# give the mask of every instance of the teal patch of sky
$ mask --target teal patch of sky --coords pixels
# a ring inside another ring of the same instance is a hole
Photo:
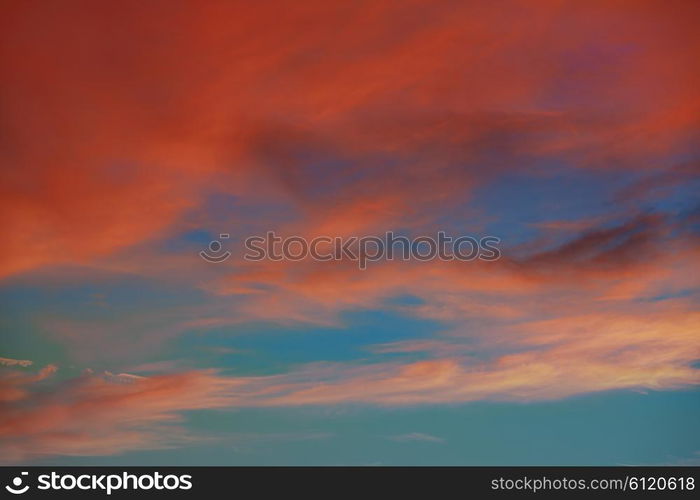
[[[222,347],[234,350],[229,354],[223,353],[218,359],[219,367],[231,373],[251,375],[260,374],[282,373],[294,366],[312,362],[342,362],[368,360],[377,361],[377,355],[372,354],[368,349],[371,345],[402,340],[430,338],[442,326],[435,321],[406,317],[390,311],[365,310],[342,313],[339,327],[312,327],[308,326],[288,327],[271,324],[262,324],[237,325],[225,328],[215,328],[208,330],[206,336],[193,331],[181,337],[177,342],[175,350],[184,353],[215,350]],[[384,359],[392,355],[384,355]]]
[[[39,311],[59,311],[103,303],[115,308],[143,304],[155,307],[178,303],[191,303],[197,299],[204,299],[205,293],[197,289],[189,289],[174,285],[170,285],[166,282],[161,283],[134,275],[113,275],[108,277],[100,275],[93,280],[89,277],[75,277],[73,282],[63,280],[59,282],[34,284],[28,283],[18,283],[8,287],[0,287],[0,301],[15,310],[21,309]]]
[[[50,363],[56,363],[64,361],[69,358],[66,348],[63,344],[47,337],[41,327],[31,320],[26,310],[9,307],[5,304],[0,310],[0,336],[2,340],[0,347],[0,357],[29,360],[33,361],[37,369]]]
[[[696,457],[700,446],[700,435],[696,431],[700,415],[700,390],[648,392],[616,391],[572,397],[562,400],[530,403],[478,402],[448,406],[436,405],[405,408],[383,408],[345,405],[332,408],[281,408],[199,411],[187,413],[188,427],[192,432],[215,438],[187,448],[132,452],[119,456],[97,457],[61,457],[46,459],[38,463],[46,465],[422,465],[642,465],[677,464]],[[437,440],[421,440],[417,435],[434,436]]]
[[[0,324],[0,331],[5,332],[1,356],[26,358],[38,362],[63,362],[69,357],[61,344],[53,341],[48,331],[51,322],[45,318],[63,318],[78,321],[103,322],[111,324],[129,319],[129,314],[162,309],[176,309],[181,306],[189,307],[207,301],[206,294],[200,290],[172,286],[129,275],[97,280],[93,282],[82,281],[78,283],[64,282],[47,284],[17,283],[0,288],[0,302],[2,306],[2,320]]]

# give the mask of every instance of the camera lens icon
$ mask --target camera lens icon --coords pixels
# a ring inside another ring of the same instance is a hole
[[[199,254],[206,262],[219,263],[228,259],[231,255],[231,251],[223,251],[223,246],[221,242],[217,240],[214,240],[209,243],[207,250],[200,251]],[[219,235],[219,239],[229,239],[230,235],[227,233],[223,233]]]
[[[29,485],[25,485],[24,487],[21,487],[23,482],[23,476],[27,476],[29,472],[21,472],[21,475],[16,477],[12,479],[12,485],[6,485],[5,487],[7,491],[13,494],[23,494],[29,489]]]

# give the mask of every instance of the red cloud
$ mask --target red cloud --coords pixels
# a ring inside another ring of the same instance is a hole
[[[586,167],[656,168],[655,160],[689,141],[697,125],[699,76],[694,64],[700,54],[694,20],[698,6],[689,1],[668,9],[664,3],[589,3],[580,6],[512,1],[508,5],[386,2],[334,5],[321,2],[281,2],[271,5],[136,3],[123,3],[116,7],[76,1],[59,8],[41,3],[17,2],[7,8],[2,23],[3,164],[2,213],[6,237],[0,251],[5,275],[59,263],[83,263],[162,235],[213,190],[249,196],[248,187],[262,185],[303,209],[309,226],[342,233],[403,221],[459,200],[483,179],[553,155]],[[340,187],[330,200],[313,201],[307,186],[318,188],[319,176],[299,169],[292,153],[316,148],[357,165],[350,172],[327,166]]]

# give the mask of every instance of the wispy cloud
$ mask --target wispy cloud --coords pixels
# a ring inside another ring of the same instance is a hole
[[[443,443],[446,441],[443,439],[429,434],[417,432],[412,432],[410,433],[402,434],[388,437],[389,439],[400,442],[416,442],[439,443]]]
[[[0,365],[5,366],[16,366],[27,367],[32,365],[34,363],[30,360],[20,360],[8,358],[4,358],[0,357]]]

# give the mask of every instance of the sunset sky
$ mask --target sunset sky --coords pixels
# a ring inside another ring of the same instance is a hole
[[[9,1],[0,3],[0,220],[0,461],[5,464],[234,465],[533,465],[699,464],[700,455],[700,3],[696,1],[195,1]],[[411,237],[437,234],[497,236],[503,255],[498,261],[375,261],[362,271],[350,261],[246,261],[244,238],[269,232],[306,237],[383,235],[387,230]],[[198,255],[214,239],[233,255],[223,263],[210,263]]]

